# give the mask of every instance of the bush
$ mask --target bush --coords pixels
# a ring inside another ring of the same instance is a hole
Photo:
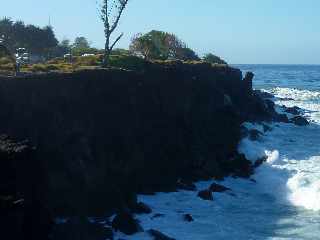
[[[228,63],[219,57],[210,53],[207,54],[203,57],[203,61],[213,64],[226,64]]]
[[[130,70],[143,70],[143,69],[146,65],[149,62],[139,57],[138,57],[130,55],[111,55],[110,58],[110,66],[115,67],[122,68]]]
[[[1,57],[0,60],[0,67],[3,65],[8,64],[12,64],[12,62],[9,58],[5,57]]]
[[[101,65],[103,57],[103,55],[96,55],[92,56],[81,56],[75,57],[73,58],[73,62],[82,66],[97,66]]]
[[[0,63],[0,70],[3,71],[14,71],[14,67],[12,63],[6,63],[4,64]]]
[[[59,71],[68,71],[72,70],[72,68],[71,66],[69,67],[70,64],[32,64],[34,65],[25,66],[23,69],[23,70],[33,72],[42,72]]]

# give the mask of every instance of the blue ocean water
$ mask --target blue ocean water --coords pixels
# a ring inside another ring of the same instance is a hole
[[[243,139],[239,145],[239,151],[245,154],[247,158],[253,161],[263,156],[267,156],[267,162],[256,171],[251,180],[229,178],[221,183],[232,189],[232,192],[220,193],[215,193],[213,202],[200,200],[194,192],[160,193],[154,196],[139,196],[140,200],[150,205],[154,214],[164,214],[158,218],[152,218],[148,215],[137,216],[146,230],[151,228],[156,229],[178,240],[210,240],[215,239],[222,240],[226,239],[237,240],[266,240],[302,239],[313,240],[320,239],[320,66],[302,65],[237,65],[243,72],[250,71],[255,72],[254,88],[270,92],[276,96],[275,100],[278,112],[283,112],[282,105],[288,106],[297,106],[301,108],[301,113],[310,121],[311,125],[300,127],[292,124],[278,123],[267,123],[273,130],[265,133],[258,141]],[[130,237],[118,235],[119,238],[143,240],[152,238],[145,233],[141,233]],[[192,214],[195,221],[190,223],[183,221],[182,214]],[[245,123],[246,128],[253,128],[263,131],[262,125]],[[199,189],[205,189],[213,182],[200,182],[196,184]],[[293,116],[288,114],[289,118]]]
[[[260,89],[269,89],[277,87],[284,88],[295,88],[309,90],[320,90],[320,65],[235,65],[235,67],[240,69],[244,72],[250,71],[255,74],[254,83],[254,87]]]

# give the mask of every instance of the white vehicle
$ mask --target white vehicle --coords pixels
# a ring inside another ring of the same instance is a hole
[[[85,53],[87,54],[83,54],[82,57],[93,56],[95,56],[95,54],[91,54]]]
[[[72,54],[66,54],[65,53],[64,58],[68,58],[72,57]]]

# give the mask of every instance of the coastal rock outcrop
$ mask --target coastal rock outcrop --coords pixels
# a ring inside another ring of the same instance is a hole
[[[292,118],[291,117],[290,122],[291,122],[295,124],[296,125],[300,126],[304,126],[309,125],[309,123],[307,119],[301,116],[296,116]]]
[[[53,225],[53,221],[50,212],[45,203],[45,199],[43,196],[44,189],[43,188],[46,178],[43,174],[42,164],[37,155],[36,149],[31,146],[27,141],[16,141],[3,134],[0,138],[0,221],[1,237],[10,236],[10,239],[23,239],[44,240],[49,239],[49,233]]]
[[[133,215],[128,212],[122,212],[118,214],[117,214],[113,221],[112,222],[112,226],[115,231],[119,231],[126,234],[126,235],[130,235],[143,231],[143,230],[138,221],[133,216]]]
[[[152,236],[154,240],[175,240],[175,239],[168,236],[164,234],[159,231],[153,229],[149,229],[151,230],[148,230],[148,233]]]
[[[240,125],[245,121],[272,121],[277,115],[271,104],[252,91],[252,76],[248,75],[244,82],[240,70],[225,66],[213,66],[209,64],[187,64],[179,62],[162,64],[148,64],[143,71],[129,71],[117,69],[101,69],[81,71],[72,73],[56,73],[32,75],[10,78],[0,77],[0,132],[6,133],[19,139],[28,139],[37,149],[36,166],[28,165],[26,173],[20,175],[26,178],[27,172],[41,184],[41,198],[45,199],[45,206],[54,217],[65,216],[108,216],[125,209],[133,210],[137,203],[136,193],[172,192],[179,188],[195,190],[194,185],[177,183],[182,178],[185,183],[205,179],[221,179],[226,176],[247,177],[253,172],[252,163],[237,153],[237,147],[241,137]]]
[[[213,201],[213,196],[212,191],[208,190],[202,190],[201,192],[200,190],[197,196],[202,199],[205,200]]]
[[[222,185],[216,183],[212,183],[210,186],[210,191],[215,192],[223,192],[231,190],[231,189]]]

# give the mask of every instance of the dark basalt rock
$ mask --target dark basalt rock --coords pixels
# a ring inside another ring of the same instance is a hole
[[[132,235],[138,232],[144,231],[136,219],[128,212],[123,212],[118,214],[117,214],[113,221],[112,222],[112,227],[115,231],[119,231],[127,235]]]
[[[291,122],[295,124],[296,125],[300,126],[304,126],[309,125],[309,123],[307,119],[301,116],[298,116],[291,118],[290,121]]]
[[[197,189],[195,184],[190,181],[180,180],[177,183],[177,189],[189,191],[196,191]]]
[[[161,214],[157,213],[159,214],[155,214],[150,218],[153,219],[160,218],[166,216],[163,214]]]
[[[265,124],[262,124],[263,128],[263,130],[265,133],[272,130],[273,129],[269,126]]]
[[[211,190],[209,191],[216,192],[223,192],[231,190],[231,189],[222,185],[216,183],[212,183],[209,189]]]
[[[274,116],[274,120],[280,122],[289,123],[290,122],[287,115],[285,114],[278,114]]]
[[[245,84],[245,89],[246,89],[250,92],[252,92],[253,81],[254,75],[252,72],[247,72],[245,75],[244,79],[243,80],[244,86]]]
[[[128,71],[117,69],[101,69],[80,71],[72,73],[55,73],[23,76],[9,79],[0,76],[0,132],[8,132],[22,139],[27,138],[37,147],[37,158],[27,161],[16,161],[25,164],[13,169],[19,169],[19,183],[24,184],[23,179],[34,180],[35,184],[26,184],[22,186],[43,186],[41,191],[32,191],[42,193],[47,201],[42,201],[42,195],[39,202],[55,216],[103,216],[124,209],[134,209],[136,202],[135,192],[151,193],[162,191],[176,191],[178,179],[189,179],[193,181],[205,179],[221,179],[227,176],[247,176],[252,173],[250,164],[235,153],[241,138],[240,125],[246,121],[271,121],[275,113],[271,102],[266,102],[252,91],[252,74],[248,74],[243,82],[241,71],[227,66],[213,67],[209,64],[185,64],[177,61],[171,64],[158,64],[148,63],[143,67],[143,71]],[[226,98],[232,99],[232,104],[226,104]],[[5,166],[2,170],[6,173],[9,166]],[[37,164],[34,159],[42,159]],[[42,173],[45,177],[37,176]],[[23,172],[24,166],[27,171]]]
[[[46,179],[43,175],[42,163],[37,156],[37,152],[27,141],[17,142],[5,135],[1,135],[0,138],[0,226],[1,238],[20,239],[45,240],[49,238],[49,234],[53,225],[53,221],[49,209],[46,207],[43,195],[43,185]]]
[[[148,233],[152,236],[154,240],[175,240],[174,238],[168,237],[168,236],[164,234],[159,231],[153,229],[149,229],[151,230],[148,230]]]
[[[285,106],[285,112],[288,113],[295,115],[299,115],[301,110],[299,107],[295,106],[293,107],[286,108]]]
[[[257,160],[256,160],[253,166],[255,168],[257,168],[267,161],[267,157],[266,156],[261,158]]]
[[[142,214],[150,214],[152,211],[152,209],[146,204],[142,202],[138,202],[134,208],[132,209],[133,213]]]
[[[293,101],[295,99],[291,98],[277,98],[278,100],[285,101]]]
[[[236,153],[234,156],[229,159],[227,164],[225,166],[225,171],[229,172],[233,176],[235,177],[248,178],[253,174],[253,167],[251,161],[247,160],[244,154],[240,154]]]
[[[203,190],[199,192],[197,196],[204,200],[214,201],[213,200],[213,195],[211,191],[209,190]]]
[[[261,136],[262,135],[263,135],[260,131],[255,129],[252,129],[248,131],[249,137],[250,140],[253,141],[257,141]]]
[[[256,90],[253,92],[261,98],[264,99],[270,99],[274,98],[274,95],[270,93],[259,90]]]
[[[191,214],[184,214],[183,217],[184,221],[190,222],[194,221],[194,220]]]
[[[105,227],[101,224],[89,222],[87,218],[70,218],[66,223],[62,224],[57,224],[54,228],[53,232],[51,235],[51,240],[76,240],[74,239],[81,240],[114,240],[112,228],[108,227]]]

